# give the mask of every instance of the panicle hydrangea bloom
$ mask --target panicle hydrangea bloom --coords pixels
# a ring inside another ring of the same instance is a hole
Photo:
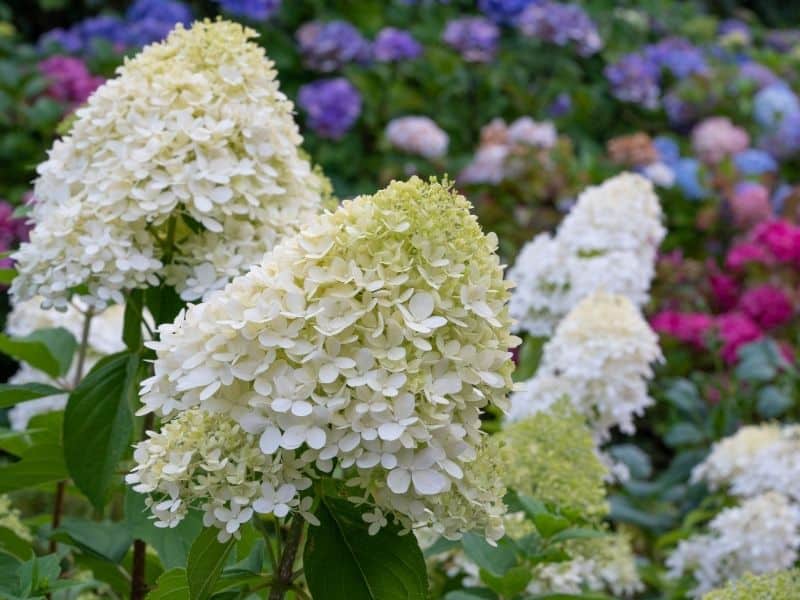
[[[730,582],[723,588],[713,590],[704,596],[702,600],[753,600],[757,599],[772,600],[800,600],[800,570],[794,569],[755,576],[748,574],[740,579]]]
[[[589,56],[595,54],[603,47],[603,43],[595,24],[582,8],[576,4],[564,4],[547,0],[530,4],[516,19],[515,24],[524,35],[532,37],[561,46],[574,43],[579,53],[583,56]]]
[[[586,417],[598,440],[608,439],[611,428],[617,426],[624,433],[631,434],[635,431],[632,419],[654,402],[647,393],[647,382],[653,375],[651,364],[663,359],[656,335],[630,300],[624,297],[596,291],[580,302],[559,324],[553,336],[544,346],[540,365],[534,377],[522,384],[523,389],[512,394],[509,418],[515,421],[542,411],[548,411],[559,400],[568,398],[577,411]]]
[[[547,412],[540,412],[509,425],[497,435],[505,442],[504,451],[510,455],[504,471],[498,474],[509,489],[564,510],[577,513],[587,518],[601,520],[608,512],[604,482],[608,472],[596,454],[594,440],[583,416],[575,411],[563,401]]]
[[[0,495],[0,527],[8,529],[17,535],[21,539],[31,542],[33,538],[29,529],[21,520],[21,514],[19,510],[13,507],[11,500],[7,495]]]
[[[423,116],[406,116],[391,120],[386,127],[386,136],[391,145],[402,151],[431,159],[441,157],[446,153],[449,141],[448,135],[430,118]]]
[[[111,301],[121,303],[126,290],[156,285],[161,270],[184,299],[197,299],[253,265],[282,235],[296,231],[318,212],[323,182],[299,151],[301,138],[292,117],[293,106],[279,90],[275,71],[260,47],[248,40],[256,33],[228,21],[205,22],[185,31],[180,24],[164,43],[152,45],[118,69],[118,76],[100,87],[78,113],[69,135],[55,143],[47,160],[39,166],[31,238],[14,256],[20,274],[12,284],[12,295],[20,301],[41,294],[46,305],[64,309],[74,288],[86,286],[81,298],[99,308]],[[175,248],[170,265],[164,262],[173,240]]]
[[[715,443],[711,453],[692,473],[692,481],[705,481],[711,489],[728,488],[731,494],[745,498],[771,491],[778,492],[800,503],[800,427],[793,425],[762,424],[742,427],[735,434]]]
[[[37,330],[61,327],[70,332],[76,340],[81,340],[87,306],[78,302],[70,303],[65,312],[41,309],[42,299],[35,297],[29,300],[15,304],[7,317],[5,332],[12,337],[25,337]],[[122,338],[124,315],[124,306],[114,304],[92,317],[87,341],[88,345],[84,365],[84,372],[88,372],[101,357],[125,350],[125,345]],[[30,419],[37,415],[64,409],[69,395],[65,393],[36,399],[17,404],[9,411],[8,416],[12,429],[19,431],[26,429]],[[46,374],[23,362],[17,372],[9,378],[9,383],[15,384],[34,383],[59,384]],[[65,377],[65,382],[71,384],[75,376],[77,365],[77,358]]]
[[[697,584],[689,594],[694,598],[700,598],[707,592],[724,583],[741,577],[748,573],[763,574],[784,570],[792,567],[798,557],[798,547],[800,543],[800,508],[778,493],[770,492],[744,501],[740,506],[725,509],[709,523],[709,531],[681,541],[667,559],[670,576],[676,578],[685,573],[691,573]]]
[[[289,463],[309,477],[339,467],[350,485],[364,489],[364,500],[395,516],[407,527],[431,525],[444,536],[454,537],[470,524],[495,539],[501,532],[495,473],[478,456],[481,444],[480,413],[489,404],[506,407],[513,366],[510,350],[520,342],[511,333],[507,305],[509,284],[503,280],[495,236],[483,234],[465,199],[442,184],[415,179],[395,183],[371,197],[362,196],[323,216],[312,226],[278,244],[257,267],[160,328],[160,341],[149,344],[157,353],[153,376],[142,385],[143,411],[167,416],[191,408],[228,415],[248,434],[253,435],[267,460]],[[160,468],[144,462],[135,476],[164,493]],[[258,512],[275,512],[260,495],[251,505]],[[185,499],[177,489],[169,501],[190,502],[190,489]],[[145,441],[138,456],[149,451]]]
[[[423,47],[409,32],[392,27],[386,27],[379,31],[372,46],[372,50],[373,58],[380,62],[396,62],[418,58],[423,53]]]
[[[532,594],[580,594],[586,591],[602,592],[610,591],[615,598],[630,597],[643,590],[644,586],[639,576],[630,539],[625,534],[616,533],[596,539],[570,540],[565,545],[565,551],[572,557],[564,562],[542,563],[534,569],[534,576],[526,591]]]
[[[624,173],[583,192],[552,238],[549,234],[541,234],[524,246],[507,276],[516,283],[511,303],[511,312],[518,328],[536,335],[549,335],[557,323],[581,300],[596,289],[626,296],[641,307],[647,300],[650,284],[654,275],[657,249],[665,234],[660,204],[650,181],[639,175]]]
[[[313,21],[304,24],[297,31],[295,36],[300,48],[300,52],[307,67],[316,71],[326,73],[335,71],[352,62],[363,63],[369,60],[371,51],[369,43],[353,25],[343,20],[336,20],[327,22]]]
[[[461,17],[448,22],[442,36],[443,41],[461,54],[466,61],[487,63],[493,60],[497,50],[497,46],[500,38],[500,29],[492,22],[482,17]]]
[[[318,80],[301,86],[298,95],[298,104],[307,114],[309,127],[322,137],[333,139],[339,139],[350,129],[361,114],[362,98],[357,88],[346,79],[342,77]]]
[[[709,164],[718,164],[728,157],[744,150],[749,146],[750,139],[748,133],[742,128],[736,126],[726,117],[710,117],[698,124],[692,131],[692,146],[700,159]]]
[[[262,21],[270,19],[281,8],[282,0],[216,0],[224,11],[232,15],[241,16],[254,20]]]

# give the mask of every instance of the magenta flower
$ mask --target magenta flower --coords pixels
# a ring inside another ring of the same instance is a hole
[[[75,106],[84,103],[95,89],[105,81],[102,77],[96,77],[91,74],[83,61],[73,57],[56,55],[41,61],[38,67],[43,76],[50,82],[46,91],[47,95],[59,101]]]
[[[773,285],[765,284],[746,291],[742,296],[738,307],[763,329],[771,329],[782,325],[790,321],[793,316],[793,304],[791,298],[781,289]]]
[[[718,316],[716,320],[716,328],[723,343],[721,354],[726,363],[731,364],[735,363],[738,358],[738,350],[743,346],[762,337],[763,333],[757,324],[747,315],[739,312],[730,312],[725,314]]]
[[[738,284],[734,278],[725,274],[716,272],[709,275],[709,282],[712,297],[716,306],[719,310],[726,311],[731,310],[738,302],[740,290]]]
[[[705,348],[705,339],[708,332],[715,322],[712,315],[701,313],[696,313],[665,310],[655,315],[651,320],[651,325],[656,332],[668,335],[682,342],[690,344],[699,349]]]
[[[785,262],[791,262],[800,260],[800,228],[784,220],[774,220],[762,223],[754,231],[754,240],[759,243],[764,245],[778,261]]]
[[[764,247],[758,244],[751,242],[740,242],[731,248],[726,256],[725,265],[728,269],[735,271],[740,271],[750,263],[768,265],[773,263],[774,259],[770,252]]]

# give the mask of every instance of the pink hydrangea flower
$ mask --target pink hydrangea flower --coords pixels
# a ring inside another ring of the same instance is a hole
[[[759,339],[763,336],[763,332],[755,322],[747,315],[739,312],[730,312],[717,317],[715,325],[723,344],[721,354],[726,363],[731,364],[735,363],[738,358],[738,352],[739,348],[751,342]]]
[[[759,244],[751,242],[740,242],[732,247],[728,252],[725,262],[726,267],[733,271],[739,271],[751,263],[770,265],[773,261],[773,257],[767,249]]]
[[[738,307],[763,329],[771,329],[785,324],[793,318],[793,304],[791,298],[781,289],[773,285],[765,284],[746,291],[742,296]]]
[[[709,277],[709,284],[711,289],[711,293],[716,307],[722,311],[727,311],[733,308],[738,302],[740,290],[738,284],[734,278],[728,275],[717,272],[712,272]]]
[[[763,184],[752,182],[744,182],[737,185],[729,202],[734,221],[737,226],[743,228],[748,228],[772,217],[772,207],[770,202],[768,189]]]
[[[747,149],[750,141],[748,133],[743,129],[734,125],[727,117],[710,117],[696,125],[691,134],[693,147],[700,160],[708,164],[717,164],[723,161],[726,157]]]
[[[759,243],[764,245],[774,256],[778,260],[782,262],[792,262],[800,259],[800,228],[784,220],[772,220],[759,224],[754,232],[754,240]]]
[[[79,105],[85,102],[94,90],[104,82],[104,78],[91,75],[83,60],[73,57],[56,55],[41,61],[38,66],[40,71],[49,81],[49,86],[46,91],[47,95],[57,100],[73,105]]]
[[[651,325],[656,332],[668,335],[698,348],[704,348],[707,333],[714,323],[714,319],[712,315],[701,313],[696,313],[665,310],[655,315],[651,320]]]

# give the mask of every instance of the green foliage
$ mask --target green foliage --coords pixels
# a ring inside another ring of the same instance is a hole
[[[313,597],[328,600],[423,600],[427,598],[427,576],[422,554],[413,535],[399,535],[401,529],[395,524],[390,524],[375,535],[369,535],[366,524],[362,518],[363,511],[344,500],[323,496],[316,513],[321,525],[309,528],[303,559],[306,580]]]
[[[17,360],[26,362],[34,368],[39,370],[54,378],[65,375],[69,369],[76,346],[76,341],[70,332],[62,328],[55,328],[51,329],[42,329],[22,338],[13,338],[0,333],[0,352],[8,355]]]
[[[235,538],[230,538],[226,543],[220,543],[217,539],[218,531],[214,528],[207,528],[198,536],[192,545],[188,556],[186,572],[186,577],[188,581],[189,595],[189,600],[204,600],[210,597],[219,578],[228,555],[235,544]]]

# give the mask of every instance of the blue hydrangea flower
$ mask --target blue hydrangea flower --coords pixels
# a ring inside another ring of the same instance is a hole
[[[800,112],[791,112],[784,115],[778,124],[760,140],[760,146],[774,156],[780,159],[788,158],[797,154],[800,149]]]
[[[523,34],[532,37],[561,46],[574,43],[580,55],[587,56],[594,54],[602,48],[603,43],[595,24],[580,6],[573,4],[562,4],[548,1],[532,4],[525,9],[514,22]]]
[[[318,80],[302,86],[299,91],[298,98],[298,104],[306,113],[308,126],[322,137],[334,139],[340,138],[350,129],[361,113],[362,99],[358,90],[345,78],[340,77],[328,79]]]
[[[444,42],[459,52],[464,59],[470,62],[491,62],[495,56],[500,36],[500,30],[494,23],[482,17],[462,17],[448,22],[442,36]]]
[[[734,164],[740,173],[747,176],[758,176],[763,174],[777,171],[778,165],[774,158],[768,152],[759,149],[751,148],[738,153],[733,158]]]
[[[622,101],[635,103],[651,109],[658,107],[660,93],[659,80],[659,70],[652,62],[639,53],[632,53],[622,57],[619,61],[606,67],[604,73],[612,86],[613,94]]]
[[[653,145],[656,149],[659,155],[660,161],[672,166],[680,159],[680,149],[678,144],[672,137],[661,135],[663,136],[658,136],[653,139]]]
[[[525,8],[537,1],[535,0],[478,0],[478,8],[489,18],[496,23],[505,24],[511,23],[514,19],[522,13]]]
[[[708,195],[709,191],[702,181],[703,175],[701,165],[698,160],[691,158],[682,158],[674,163],[673,168],[675,175],[675,183],[688,198],[695,200],[702,199]]]
[[[683,38],[669,37],[662,40],[645,48],[645,58],[661,69],[669,70],[676,79],[683,79],[692,75],[704,73],[709,69],[702,51]]]
[[[753,109],[755,121],[763,127],[770,129],[774,128],[789,115],[800,112],[800,101],[795,93],[785,83],[781,82],[764,88],[755,95]]]
[[[386,27],[379,31],[372,46],[373,54],[373,58],[380,62],[394,62],[418,58],[422,54],[423,50],[421,45],[409,32],[399,29],[391,27]]]
[[[363,63],[369,60],[371,51],[369,43],[354,26],[344,20],[336,20],[327,22],[312,21],[305,24],[298,29],[295,35],[305,64],[310,69],[321,72],[331,72],[339,69],[348,63],[355,62]]]
[[[89,49],[94,40],[104,40],[112,44],[117,45],[125,46],[128,34],[126,25],[123,20],[112,16],[99,16],[88,18],[80,22],[75,25],[78,34],[82,40],[82,50]]]
[[[244,17],[249,19],[262,21],[270,18],[281,8],[281,0],[215,0],[219,3],[222,10],[232,15]]]
[[[136,0],[129,8],[126,13],[126,17],[128,21],[140,21],[146,19],[154,19],[158,21],[173,23],[173,25],[180,22],[187,26],[191,24],[193,17],[192,13],[188,6],[182,2],[174,0]]]
[[[41,36],[38,43],[40,48],[46,51],[53,49],[73,54],[81,52],[84,47],[84,43],[78,31],[74,28],[66,29],[60,28],[56,28],[47,32]]]

